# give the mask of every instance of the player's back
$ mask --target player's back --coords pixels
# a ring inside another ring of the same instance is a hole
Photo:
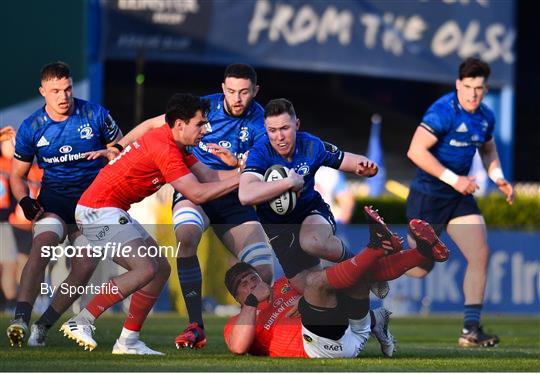
[[[224,170],[232,169],[217,157],[207,152],[207,144],[214,143],[226,148],[235,155],[242,154],[248,151],[256,141],[265,135],[264,120],[264,110],[258,103],[253,100],[242,116],[236,117],[229,115],[224,108],[224,94],[214,94],[202,97],[210,102],[210,109],[207,115],[208,120],[207,127],[207,132],[198,146],[194,146],[191,150],[196,157],[202,162],[213,169]]]
[[[117,207],[125,210],[129,209],[130,205],[141,200],[157,191],[163,184],[171,182],[189,173],[189,168],[198,161],[191,155],[187,155],[178,148],[174,140],[169,126],[165,125],[145,133],[139,140],[128,146],[100,172],[90,187],[85,191],[78,204],[92,208],[109,207]]]
[[[495,119],[493,113],[485,104],[481,104],[479,108],[473,113],[468,112],[460,105],[456,94],[452,92],[440,98],[431,106],[423,117],[421,125],[437,137],[437,142],[430,150],[434,157],[444,166],[459,175],[468,175],[476,150],[492,137]],[[448,185],[419,168],[415,178],[411,184],[411,188],[427,194],[444,197],[459,196],[458,192]]]
[[[105,144],[113,140],[120,131],[114,122],[108,123],[109,114],[107,110],[99,105],[75,98],[73,112],[66,120],[59,122],[52,120],[43,107],[36,111],[22,123],[17,134],[15,158],[31,163],[35,155],[40,168],[44,169],[42,184],[44,188],[54,190],[63,195],[76,198],[88,187],[104,164],[104,159],[86,160],[86,153],[92,151],[103,149]]]

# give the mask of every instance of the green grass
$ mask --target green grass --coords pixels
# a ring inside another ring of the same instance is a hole
[[[276,359],[248,356],[239,357],[228,353],[223,339],[222,330],[225,318],[206,317],[208,344],[203,350],[175,350],[173,342],[174,338],[185,325],[185,320],[171,314],[151,315],[143,330],[142,338],[151,348],[166,352],[166,357],[134,357],[111,355],[111,349],[120,331],[123,318],[119,316],[104,316],[98,321],[95,337],[99,345],[94,352],[86,352],[61,335],[56,325],[50,332],[46,348],[10,348],[4,334],[0,341],[0,371],[122,371],[126,372],[167,371],[256,371],[260,372],[299,371],[413,371],[424,372],[441,371],[482,371],[495,372],[540,371],[540,318],[527,317],[519,318],[486,317],[483,322],[501,336],[501,344],[494,348],[474,348],[464,349],[456,346],[461,321],[458,317],[394,318],[391,323],[391,330],[398,341],[398,352],[393,359],[384,359],[376,342],[371,339],[365,351],[357,359]],[[3,335],[10,319],[5,315],[0,315],[0,330]]]

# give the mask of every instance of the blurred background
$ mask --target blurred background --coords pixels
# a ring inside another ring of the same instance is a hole
[[[479,202],[490,228],[492,254],[486,311],[497,313],[538,313],[540,309],[540,258],[538,248],[540,217],[540,170],[537,153],[540,148],[540,128],[537,114],[540,80],[534,36],[538,34],[536,16],[529,2],[500,0],[384,0],[330,0],[326,1],[228,0],[29,0],[3,2],[0,26],[3,48],[0,70],[0,126],[17,126],[43,102],[38,93],[40,67],[58,59],[70,63],[75,81],[75,96],[101,103],[109,109],[124,133],[146,118],[163,113],[167,99],[175,92],[190,92],[201,95],[219,92],[225,66],[235,62],[251,63],[257,70],[261,90],[256,99],[263,105],[272,98],[286,97],[293,102],[304,129],[348,151],[370,155],[384,167],[384,173],[370,182],[348,177],[340,185],[355,201],[351,204],[337,201],[335,209],[345,210],[341,232],[355,247],[366,240],[357,208],[366,203],[378,205],[389,223],[405,224],[404,199],[416,169],[405,155],[412,135],[429,105],[439,97],[453,89],[459,63],[468,56],[480,57],[492,65],[491,89],[485,101],[497,114],[496,139],[504,173],[517,184],[518,198],[513,208],[508,208],[498,195],[492,196],[493,186],[478,167],[472,169],[484,182]],[[390,299],[402,312],[461,311],[462,301],[460,285],[465,262],[456,248],[454,258],[424,280],[406,278],[395,282]],[[205,276],[205,292],[209,297],[209,309],[230,301],[222,290],[222,275],[229,261],[219,242],[209,232],[200,248],[205,268],[222,269]],[[137,208],[147,224],[168,224],[170,216],[167,193]],[[178,282],[173,275],[168,297],[159,307],[182,310],[183,305],[176,301]],[[170,226],[163,230],[155,229],[162,242],[174,242]],[[439,284],[447,284],[447,291],[435,293]],[[217,250],[221,256],[207,256]]]

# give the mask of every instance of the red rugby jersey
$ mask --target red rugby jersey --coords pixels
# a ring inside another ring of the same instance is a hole
[[[127,211],[131,205],[154,193],[163,185],[190,173],[189,168],[199,161],[192,155],[187,155],[184,150],[179,149],[174,140],[171,129],[167,124],[148,132],[135,142],[128,146],[114,159],[109,162],[99,173],[93,182],[83,194],[78,203],[89,208],[116,207]]]

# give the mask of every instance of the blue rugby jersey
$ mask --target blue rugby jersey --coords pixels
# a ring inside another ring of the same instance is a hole
[[[476,150],[484,143],[492,139],[495,122],[494,114],[483,102],[474,113],[467,112],[459,103],[456,93],[452,92],[440,98],[431,106],[423,117],[421,125],[437,137],[438,142],[429,150],[442,165],[459,175],[465,176],[469,173]],[[443,197],[454,197],[462,195],[447,184],[419,168],[417,173],[411,184],[412,189],[429,195]]]
[[[39,109],[23,121],[17,133],[16,140],[15,158],[22,161],[32,162],[35,155],[39,167],[43,169],[42,189],[49,189],[57,191],[66,196],[78,199],[84,190],[89,186],[105,163],[104,159],[86,160],[84,156],[87,152],[103,149],[105,145],[113,141],[120,131],[118,127],[106,109],[99,105],[82,100],[74,98],[74,111],[65,121],[57,122],[50,118],[43,107]]]
[[[257,206],[257,211],[262,223],[300,223],[307,215],[312,210],[319,205],[322,200],[321,196],[314,188],[314,177],[320,166],[327,166],[338,170],[343,160],[345,153],[333,145],[325,142],[317,137],[306,132],[297,132],[294,153],[291,162],[280,156],[272,147],[268,138],[263,139],[255,144],[249,154],[244,171],[257,174],[263,177],[267,169],[273,165],[281,165],[290,169],[293,168],[298,174],[303,176],[305,184],[298,199],[294,210],[284,217],[273,212],[268,203],[264,203]]]
[[[215,143],[227,149],[236,155],[242,154],[246,152],[261,138],[266,136],[264,124],[264,110],[258,103],[253,100],[242,116],[238,117],[230,116],[224,109],[224,94],[215,94],[202,97],[210,101],[210,108],[208,116],[207,132],[197,147],[190,147],[191,152],[196,156],[198,160],[213,169],[222,170],[228,170],[233,168],[228,166],[220,159],[207,151],[207,143]]]

